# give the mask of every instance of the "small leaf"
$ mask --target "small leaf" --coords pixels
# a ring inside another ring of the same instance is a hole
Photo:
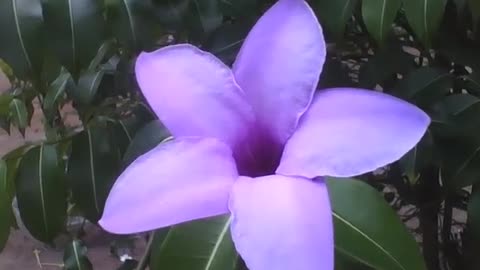
[[[404,270],[411,269],[422,270],[426,268],[417,243],[396,214],[376,190],[364,183],[355,180],[328,178],[327,183],[334,217],[335,245],[336,250],[355,261],[361,262],[376,269],[395,270]]]
[[[399,82],[393,90],[393,94],[402,98],[410,101],[422,107],[430,105],[438,101],[445,96],[453,85],[453,76],[448,71],[429,67],[425,67],[416,70],[406,75],[404,79]]]
[[[14,124],[20,129],[25,129],[28,125],[28,117],[27,108],[24,102],[18,99],[13,99],[10,104],[10,110],[11,118]]]
[[[97,71],[88,71],[81,75],[79,80],[77,86],[71,89],[67,89],[68,94],[73,100],[81,105],[90,105],[93,101],[99,89],[99,87],[105,74],[103,70]]]
[[[106,58],[111,56],[114,48],[113,47],[113,42],[109,40],[103,43],[99,48],[96,55],[92,60],[89,65],[88,70],[93,71],[95,71]]]
[[[92,0],[73,1],[71,0],[46,0],[42,2],[45,23],[49,37],[50,45],[60,61],[72,75],[76,81],[81,70],[85,69],[96,54],[101,44],[104,34],[104,25],[102,1]]]
[[[64,69],[61,74],[53,81],[48,90],[43,102],[43,107],[44,111],[48,118],[52,118],[56,108],[57,102],[62,96],[65,92],[67,86],[71,78],[70,74]]]
[[[410,25],[415,33],[417,37],[423,44],[425,46],[429,48],[432,44],[432,40],[436,34],[439,28],[442,19],[444,14],[445,8],[447,1],[445,0],[404,0],[404,7],[407,19]]]
[[[21,219],[31,234],[37,239],[44,242],[52,242],[55,236],[59,234],[64,228],[66,217],[66,203],[67,195],[64,183],[64,170],[60,164],[55,145],[41,145],[28,151],[20,162],[16,183],[16,192]]]
[[[12,94],[8,93],[3,93],[1,94],[0,95],[0,116],[9,116],[10,114],[10,104],[14,98]]]
[[[137,158],[152,149],[170,136],[168,131],[159,120],[154,120],[142,127],[136,134],[127,149],[125,153],[123,158],[123,162],[126,166],[133,162]]]
[[[38,78],[40,74],[43,60],[43,50],[42,37],[43,31],[42,10],[40,0],[11,0],[9,1],[0,1],[0,35],[1,39],[0,46],[0,58],[6,61],[13,70],[17,78],[26,79]]]
[[[65,270],[92,270],[93,267],[87,256],[87,249],[80,240],[74,240],[65,249],[63,258]]]
[[[365,1],[362,1],[362,13],[363,19],[368,31],[374,38],[379,44],[383,44],[389,31],[391,30],[394,20],[399,9],[401,5],[401,0],[369,0]]]
[[[334,1],[330,0],[317,0],[312,3],[313,8],[318,15],[320,21],[327,31],[331,33],[338,39],[343,38],[347,23],[352,17],[354,8],[357,3],[357,0],[338,0]]]
[[[71,153],[68,164],[68,177],[74,200],[77,205],[83,212],[88,219],[93,222],[97,222],[102,215],[105,202],[111,188],[119,172],[120,157],[117,150],[110,139],[108,127],[106,123],[101,122],[87,128],[72,139],[72,144]]]
[[[230,216],[220,216],[191,222],[164,229],[156,232],[153,240],[152,249],[150,260],[150,270],[233,270],[236,268],[238,256],[233,245],[229,230],[230,226]]]

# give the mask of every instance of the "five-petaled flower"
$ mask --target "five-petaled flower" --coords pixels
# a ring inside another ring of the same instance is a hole
[[[196,219],[228,213],[232,215],[231,231],[236,248],[251,270],[333,270],[334,254],[332,214],[324,176],[350,177],[368,172],[397,160],[418,143],[430,123],[429,117],[416,107],[396,98],[374,91],[348,88],[326,89],[315,92],[326,55],[325,43],[320,25],[307,3],[302,0],[280,0],[261,17],[248,35],[231,70],[211,54],[186,44],[169,46],[150,53],[142,53],[136,63],[136,76],[144,95],[159,118],[176,138],[172,141],[161,144],[132,163],[118,179],[107,200],[103,216],[99,224],[110,232],[124,234],[146,231]]]

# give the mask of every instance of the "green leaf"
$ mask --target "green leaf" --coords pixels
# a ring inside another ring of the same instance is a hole
[[[11,118],[13,122],[20,130],[25,129],[28,125],[28,117],[27,108],[24,102],[18,99],[13,99],[10,104],[10,110]]]
[[[22,79],[38,78],[40,74],[43,58],[43,52],[42,39],[43,29],[42,12],[40,0],[5,0],[0,2],[0,35],[1,39],[0,46],[0,58],[6,61],[13,70],[16,76]]]
[[[357,0],[338,0],[334,1],[330,0],[317,0],[312,3],[314,9],[317,14],[322,25],[325,29],[331,33],[338,39],[343,38],[347,23],[349,21],[353,14],[352,14],[356,4],[357,4]]]
[[[223,15],[218,0],[190,0],[190,13],[188,17],[189,28],[190,32],[190,38],[199,41],[203,41],[216,29],[222,24],[223,19]]]
[[[74,240],[65,249],[63,258],[65,270],[92,270],[93,267],[87,256],[87,249],[80,240]]]
[[[46,115],[49,118],[53,117],[58,101],[62,96],[64,94],[67,87],[71,79],[70,74],[66,70],[62,70],[62,73],[52,83],[49,87],[46,95],[43,102],[43,108]]]
[[[0,160],[0,253],[5,245],[8,239],[10,232],[10,226],[12,217],[11,212],[12,210],[10,196],[8,190],[7,166],[5,160]]]
[[[66,204],[67,194],[64,182],[64,171],[61,165],[60,165],[56,147],[53,145],[42,145],[32,149],[26,153],[22,160],[21,160],[16,181],[16,192],[21,219],[31,234],[37,239],[44,242],[52,242],[55,236],[63,230],[66,219]]]
[[[399,163],[403,173],[407,178],[410,184],[412,185],[416,184],[418,180],[421,177],[420,172],[427,166],[431,163],[432,159],[433,139],[431,133],[427,132],[419,143],[415,147],[402,157]]]
[[[404,7],[407,19],[409,23],[416,35],[418,39],[422,42],[424,46],[431,47],[432,41],[438,30],[444,14],[446,4],[447,0],[404,0]]]
[[[373,57],[369,59],[369,61],[360,67],[359,82],[360,86],[369,89],[374,88],[377,84],[381,85],[385,89],[391,89],[386,83],[393,77],[396,78],[398,74],[405,74],[414,68],[414,59],[411,55],[406,53],[398,43],[388,44],[387,42],[386,46],[380,48]]]
[[[233,245],[229,230],[230,226],[230,216],[220,216],[212,218],[181,224],[167,229],[160,230],[155,233],[150,260],[150,270],[234,270],[237,264],[238,256]]]
[[[75,0],[42,0],[44,18],[49,38],[50,44],[60,61],[72,75],[77,80],[80,71],[88,66],[100,47],[104,34],[103,1],[93,0],[73,1]]]
[[[132,163],[135,159],[144,154],[155,147],[170,136],[168,131],[159,120],[154,120],[142,127],[136,134],[127,149],[124,155],[123,160],[123,165],[127,166]]]
[[[471,232],[476,241],[480,240],[480,189],[476,188],[478,189],[473,189],[472,193],[469,200],[467,211],[468,216],[468,220],[471,230],[472,228]]]
[[[480,17],[480,1],[476,0],[468,0],[468,2],[472,15],[474,23],[475,24],[477,25],[479,21]]]
[[[368,0],[366,1],[362,1],[362,13],[363,19],[368,31],[374,38],[379,44],[383,44],[388,34],[392,27],[393,22],[401,5],[401,0]]]
[[[190,2],[192,0],[153,0],[154,6],[154,11],[156,18],[160,23],[163,27],[170,31],[182,31],[186,22],[186,20],[189,14]]]
[[[259,0],[244,0],[240,1],[232,0],[220,0],[220,4],[221,10],[225,15],[229,16],[238,17],[242,17],[251,15],[255,15],[255,11],[257,10]]]
[[[111,57],[114,52],[112,51],[116,48],[112,47],[114,46],[113,41],[109,40],[103,43],[99,48],[95,56],[90,63],[88,70],[93,71],[95,71],[100,65],[103,61],[109,57]]]
[[[335,261],[335,270],[374,270],[374,269],[359,262],[336,250],[334,255]]]
[[[108,7],[108,17],[112,24],[115,36],[125,48],[132,52],[136,52],[143,49],[150,40],[151,39],[149,30],[156,25],[152,22],[150,13],[153,7],[149,1],[137,0],[111,0]]]
[[[1,94],[0,95],[0,116],[9,116],[10,114],[10,104],[14,98],[12,94],[8,93],[3,93]]]
[[[212,34],[205,44],[205,49],[213,54],[223,61],[225,64],[230,65],[233,63],[252,25],[250,22],[238,22],[240,23],[228,24],[224,24],[215,31]]]
[[[72,142],[71,154],[68,164],[68,177],[74,200],[78,206],[89,220],[96,223],[102,215],[105,202],[109,192],[119,172],[119,168],[120,158],[117,150],[110,139],[110,132],[106,123],[101,122],[85,129],[84,131],[73,137]]]
[[[101,70],[96,71],[88,71],[82,74],[80,78],[76,87],[70,88],[67,89],[67,93],[73,100],[81,105],[89,105],[93,102],[96,95],[98,91],[105,74],[105,71]]]
[[[363,182],[354,180],[329,178],[327,182],[333,211],[335,234],[335,246],[336,250],[355,261],[361,262],[376,269],[389,270],[408,270],[412,269],[419,270],[426,269],[417,243],[396,214],[377,191]]]
[[[421,107],[428,106],[438,101],[448,93],[453,84],[453,76],[448,71],[440,69],[428,67],[420,68],[406,75],[404,79],[399,82],[393,90],[393,94],[397,95],[397,96],[415,103]]]

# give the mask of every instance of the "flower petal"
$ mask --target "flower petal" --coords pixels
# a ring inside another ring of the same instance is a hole
[[[277,143],[283,145],[287,139],[294,131],[300,117],[305,111],[310,103],[315,89],[316,89],[325,58],[326,52],[325,44],[321,28],[316,17],[306,2],[301,0],[280,0],[260,18],[249,34],[241,49],[233,67],[236,80],[245,92],[256,113],[257,118],[264,129],[266,129]]]
[[[298,129],[287,143],[277,173],[288,175],[299,175],[305,177],[327,176],[348,177],[362,174],[396,161],[416,145],[425,133],[430,121],[429,117],[422,111],[416,107],[404,101],[388,95],[368,90],[339,88],[324,90],[318,93],[308,111],[302,119]]]
[[[253,111],[245,98],[243,92],[235,81],[231,70],[219,60],[210,54],[190,45],[182,44],[163,48],[151,53],[142,53],[138,58],[136,64],[136,72],[137,80],[144,95],[159,118],[175,137],[189,136],[212,137],[220,139],[233,147],[246,137],[248,131],[247,127],[251,126],[254,120]]]
[[[246,263],[249,269],[256,270],[333,270],[334,251],[332,214],[326,185],[322,180],[316,181],[300,178],[296,178],[277,175],[273,175],[254,179],[242,177],[235,183],[229,204],[233,216],[232,225],[232,235],[236,248]]]
[[[106,203],[103,216],[99,223],[105,230],[119,234],[126,234],[146,231],[187,221],[221,214],[228,213],[228,197],[233,183],[238,176],[230,148],[216,139],[184,138],[161,144],[136,160],[126,169],[118,179],[111,191]]]

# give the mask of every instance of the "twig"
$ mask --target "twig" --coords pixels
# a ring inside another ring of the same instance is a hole
[[[146,269],[149,257],[150,257],[151,251],[152,246],[154,238],[154,232],[150,233],[146,248],[145,253],[144,253],[135,270],[142,270]]]

